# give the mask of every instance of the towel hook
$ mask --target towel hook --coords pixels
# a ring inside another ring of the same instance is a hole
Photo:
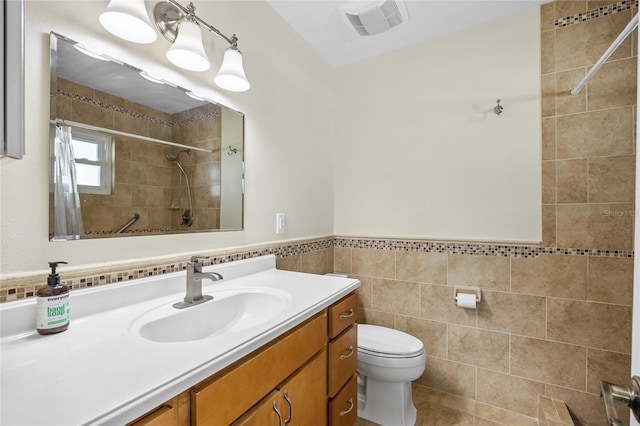
[[[493,109],[493,112],[497,115],[499,116],[503,111],[504,108],[500,105],[501,99],[498,99],[496,100],[497,104]]]

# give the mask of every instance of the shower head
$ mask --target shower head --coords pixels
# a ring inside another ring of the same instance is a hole
[[[166,155],[166,159],[171,162],[177,162],[181,153],[185,153],[190,155],[191,151],[190,149],[184,149],[179,151],[174,154],[168,154]]]

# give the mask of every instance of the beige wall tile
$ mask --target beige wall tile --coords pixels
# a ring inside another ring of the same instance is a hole
[[[452,286],[425,284],[421,284],[420,289],[420,317],[428,319],[450,323],[474,326],[476,325],[476,310],[465,309],[457,307],[454,302],[454,290]]]
[[[508,257],[492,256],[460,255],[450,254],[448,257],[448,285],[458,285],[477,286],[483,288],[497,290],[509,290],[509,283],[510,261]]]
[[[365,308],[372,309],[373,307],[373,293],[372,278],[366,277],[354,277],[360,280],[361,286],[357,289],[358,299],[358,305]]]
[[[547,302],[547,338],[551,340],[625,353],[630,353],[631,343],[631,307],[573,300],[549,298]]]
[[[441,322],[431,321],[413,317],[401,316],[396,316],[396,328],[412,335],[420,339],[423,343],[426,352],[428,356],[433,356],[441,358],[446,358],[446,354],[447,346],[446,342],[447,334],[447,325]]]
[[[541,39],[541,73],[544,74],[555,72],[556,68],[555,61],[555,38],[556,30],[553,29],[549,31],[542,32]]]
[[[489,370],[478,368],[477,375],[477,400],[488,404],[517,412],[530,417],[535,417],[537,414],[537,399],[538,395],[544,394],[545,385],[542,383]]]
[[[601,157],[589,159],[589,202],[593,203],[610,202],[633,202],[635,191],[635,155],[627,155],[623,156]]]
[[[510,348],[511,354],[511,374],[518,376],[584,391],[586,383],[586,348],[577,346],[512,335]]]
[[[587,10],[587,0],[561,0],[555,2],[555,19],[560,19],[572,16],[579,13],[586,12]]]
[[[557,242],[560,247],[624,250],[633,250],[633,204],[603,204],[577,205],[557,205]]]
[[[540,6],[540,13],[541,31],[546,31],[554,29],[555,15],[555,2],[548,2]]]
[[[557,203],[586,203],[588,200],[588,168],[587,159],[576,159],[574,160],[563,160],[557,161]]]
[[[447,327],[447,348],[448,359],[455,361],[503,372],[508,372],[509,368],[509,336],[508,334],[449,324]]]
[[[110,110],[104,109],[81,101],[73,100],[71,104],[72,110],[71,120],[74,121],[108,129],[112,129],[114,126],[114,112]]]
[[[543,246],[548,247],[553,247],[557,246],[556,239],[556,204],[552,205],[542,205],[542,228],[543,233],[542,238],[543,242]]]
[[[564,401],[576,420],[579,424],[588,425],[600,425],[604,424],[606,418],[603,401],[597,394],[592,394],[555,386],[551,385],[546,385],[546,395]],[[619,418],[624,419],[624,424],[628,424],[628,409],[618,409]]]
[[[631,355],[605,351],[589,348],[587,352],[587,392],[596,394],[600,394],[600,382],[604,380],[612,383],[626,386],[630,382],[631,360]]]
[[[633,128],[634,118],[629,107],[622,109],[615,109],[558,117],[557,122],[557,128],[558,158],[566,158],[589,157],[619,155],[628,155],[633,153]]]
[[[579,83],[586,74],[586,67],[572,70],[554,73],[555,79],[556,93],[555,95],[556,111],[558,115],[571,114],[578,113],[586,111],[586,90],[582,90],[578,95],[571,95],[571,90]]]
[[[588,287],[588,300],[625,305],[632,305],[633,281],[633,258],[598,257],[592,256],[589,260]]]
[[[441,391],[467,398],[476,398],[476,367],[465,364],[445,360],[434,356],[428,357],[425,371],[419,383],[428,387],[437,389]]]
[[[557,187],[556,183],[557,179],[557,167],[558,161],[543,161],[542,166],[542,204],[555,204],[557,201]],[[586,189],[585,191],[585,197],[586,195]]]
[[[132,185],[132,207],[145,207],[162,208],[163,192],[162,188],[158,187],[154,187],[143,185]]]
[[[421,401],[426,401],[432,404],[458,410],[465,413],[473,415],[475,412],[475,402],[473,399],[465,398],[420,385],[415,385],[413,388],[413,394],[414,400]]]
[[[493,330],[540,338],[545,338],[545,322],[546,302],[544,297],[532,296],[510,293],[482,291],[482,300],[478,307],[477,313],[478,317],[478,327]]]
[[[556,159],[556,117],[549,117],[542,120],[542,161],[552,160]]]
[[[557,29],[555,43],[556,71],[562,71],[584,66],[595,64],[602,54],[624,28],[631,18],[631,12],[622,12],[577,24]],[[631,39],[627,38],[612,55],[609,60],[624,58],[630,56],[631,48]]]
[[[443,284],[447,284],[447,254],[443,253],[408,252],[399,250],[396,254],[397,279],[402,280],[426,283]]]
[[[351,273],[358,275],[367,276],[378,278],[395,278],[395,251],[387,250],[357,249],[352,249],[352,269]]]
[[[391,313],[418,317],[420,312],[420,284],[411,282],[379,279],[372,280],[373,292],[373,309]]]
[[[555,96],[556,90],[556,79],[555,74],[546,74],[541,76],[541,95],[542,117],[551,117],[556,115],[556,100]]]
[[[278,257],[276,260],[276,267],[277,269],[293,271],[301,271],[301,255],[297,254],[299,255],[295,255],[283,257]]]
[[[588,105],[590,110],[596,110],[600,109],[634,105],[636,102],[637,78],[636,80],[637,66],[637,62],[635,58],[629,58],[605,63],[588,83]]]
[[[318,274],[324,274],[329,272],[326,263],[326,255],[325,250],[319,250],[315,251],[309,252],[302,254],[302,268],[301,272],[311,273]]]
[[[334,250],[334,267],[333,272],[337,273],[352,274],[351,261],[351,254],[352,250],[351,248],[335,247]]]
[[[587,290],[587,258],[583,256],[573,256],[544,254],[534,258],[512,258],[512,277],[511,292],[543,296],[568,297],[586,300]]]
[[[377,325],[390,328],[395,328],[395,315],[390,313],[378,311],[372,309],[358,308],[358,323]]]

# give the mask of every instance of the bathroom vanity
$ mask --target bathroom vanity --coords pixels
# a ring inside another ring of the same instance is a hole
[[[279,425],[289,419],[291,425],[326,424],[351,425],[356,421],[357,391],[355,377],[357,346],[355,321],[357,280],[276,270],[274,255],[207,267],[204,271],[221,273],[224,280],[205,284],[202,291],[215,299],[180,311],[170,306],[184,296],[184,272],[170,274],[73,292],[71,296],[71,325],[66,332],[50,336],[38,336],[34,329],[35,300],[12,301],[0,307],[2,323],[2,424],[61,424],[208,425],[214,424]],[[32,409],[35,400],[39,410]]]

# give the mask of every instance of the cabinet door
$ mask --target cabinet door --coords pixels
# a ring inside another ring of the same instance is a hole
[[[278,391],[274,391],[265,398],[256,406],[232,424],[234,426],[281,426],[283,423],[282,410],[284,406],[282,396]]]
[[[327,353],[324,349],[278,388],[285,402],[283,408],[284,426],[292,426],[327,425],[327,417],[326,377],[327,373]]]

